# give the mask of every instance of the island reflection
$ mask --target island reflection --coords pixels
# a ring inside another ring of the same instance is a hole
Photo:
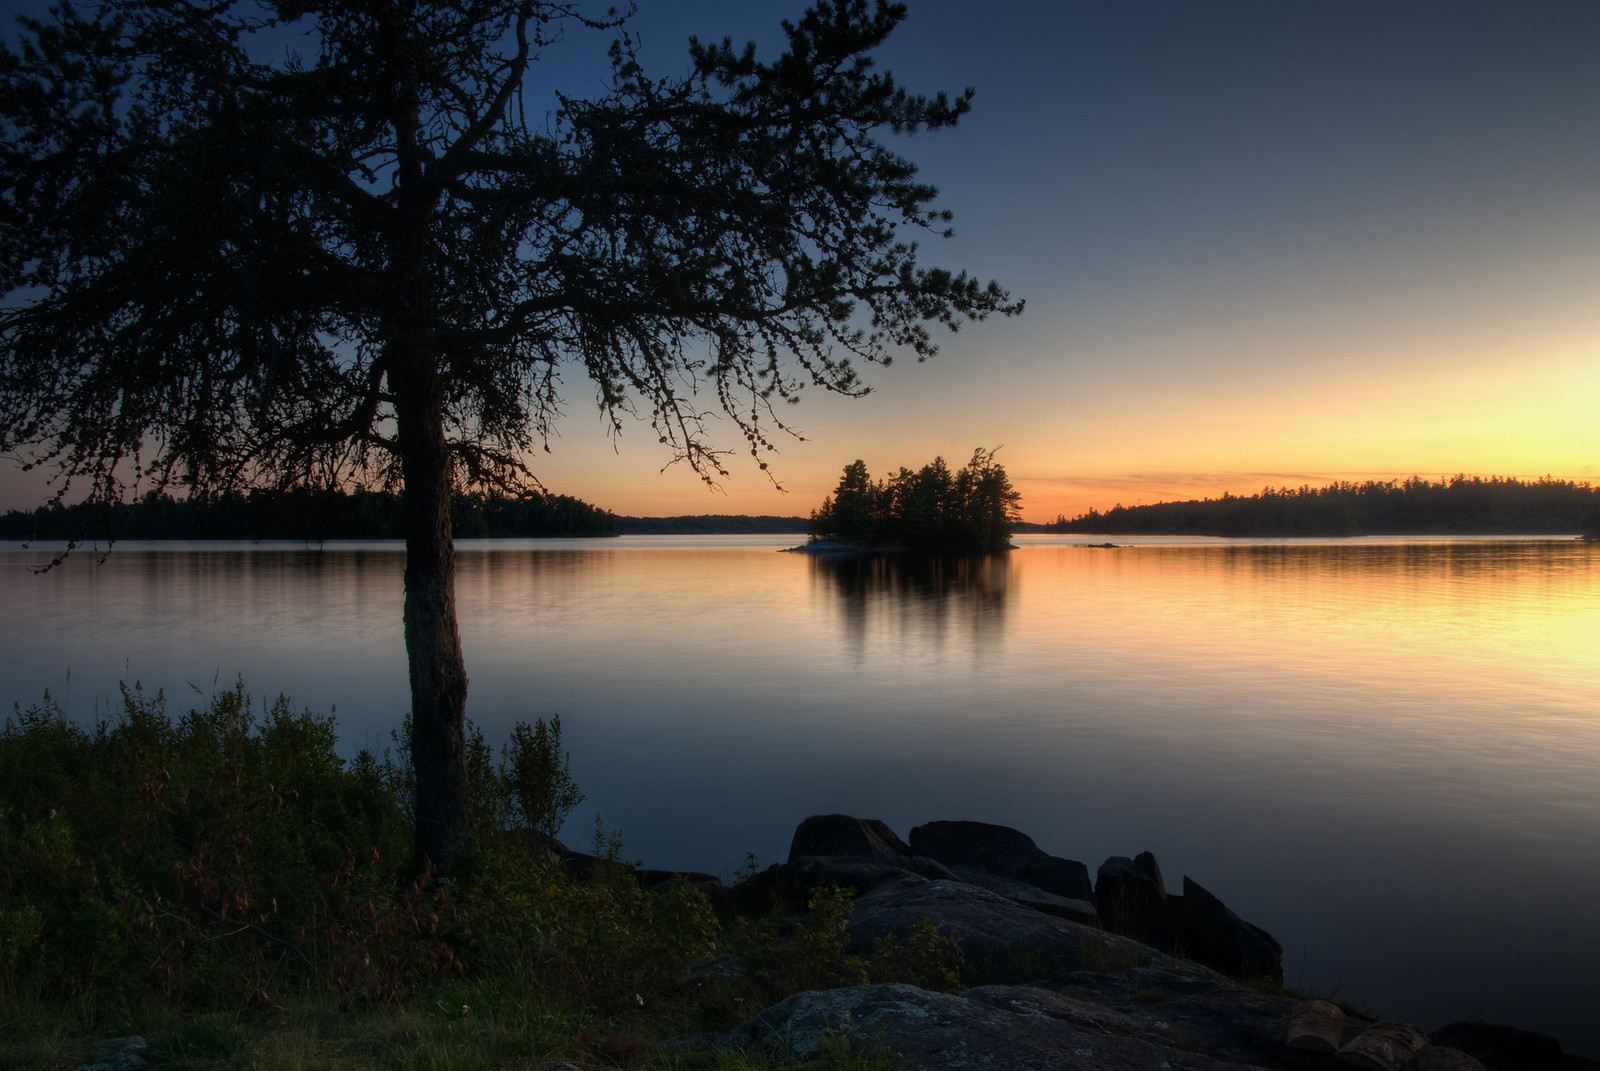
[[[811,556],[809,574],[812,590],[837,609],[845,637],[859,648],[877,639],[931,641],[942,645],[953,639],[972,646],[992,646],[1004,635],[1016,572],[1007,552],[966,556],[943,556],[904,554],[826,554]]]

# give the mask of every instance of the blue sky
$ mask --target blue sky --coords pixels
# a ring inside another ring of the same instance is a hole
[[[738,458],[720,496],[673,468],[643,424],[609,440],[584,384],[573,378],[559,437],[535,467],[548,486],[624,513],[807,513],[858,456],[876,473],[996,445],[1032,520],[1090,507],[1335,479],[1475,473],[1600,480],[1600,62],[1600,5],[1589,3],[944,2],[911,0],[909,16],[879,60],[915,91],[977,87],[974,111],[958,129],[899,142],[955,214],[956,238],[925,246],[926,260],[996,278],[1029,303],[1022,318],[971,326],[945,340],[935,361],[868,370],[874,393],[861,401],[809,395],[792,415],[808,441],[785,446],[774,465],[786,495]],[[641,1],[633,23],[650,70],[682,71],[688,34],[753,41],[769,55],[798,4]],[[605,38],[577,34],[550,53],[542,79],[571,93],[602,85]]]

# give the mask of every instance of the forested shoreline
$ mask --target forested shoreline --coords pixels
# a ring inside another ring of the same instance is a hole
[[[651,517],[617,516],[618,535],[703,535],[707,534],[730,535],[804,534],[807,530],[807,519],[797,516],[704,514]]]
[[[1256,536],[1326,536],[1428,534],[1600,534],[1600,489],[1581,482],[1545,478],[1529,481],[1513,478],[1458,475],[1435,482],[1421,477],[1390,481],[1338,482],[1323,487],[1265,488],[1257,494],[1132,506],[1117,505],[1104,513],[1095,509],[1072,519],[1062,516],[1040,528],[1045,531],[1109,534]]]
[[[112,505],[47,505],[30,512],[13,510],[0,517],[0,538],[28,540],[239,539],[383,539],[404,537],[399,494],[371,491],[258,490],[182,498],[152,492],[136,500]],[[617,519],[609,512],[573,497],[546,493],[514,498],[473,495],[457,496],[451,511],[457,538],[510,538],[618,535]]]

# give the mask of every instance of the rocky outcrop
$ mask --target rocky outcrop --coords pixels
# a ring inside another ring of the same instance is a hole
[[[1167,952],[1193,958],[1231,976],[1283,982],[1281,945],[1266,930],[1245,921],[1204,888],[1185,875],[1182,895],[1169,895],[1154,854],[1146,851],[1133,858],[1111,857],[1099,867],[1095,891],[1097,908],[1105,928]]]
[[[1088,957],[1111,957],[1126,966],[1149,953],[1130,951],[1130,945],[1044,921],[1041,914],[1078,927],[1101,928],[1157,951],[1191,958],[1230,975],[1282,981],[1282,949],[1269,933],[1241,919],[1208,891],[1185,876],[1183,895],[1169,895],[1154,855],[1146,851],[1133,858],[1113,857],[1100,866],[1092,888],[1084,864],[1044,853],[1028,835],[1008,827],[969,821],[936,821],[913,828],[909,845],[880,820],[833,814],[807,817],[794,831],[788,860],[731,895],[750,899],[757,891],[792,910],[803,910],[812,890],[830,885],[851,889],[859,897],[852,932],[878,937],[891,932],[903,936],[935,906],[942,914],[935,921],[959,932],[964,953],[994,980],[1026,979],[1030,960],[1045,970],[1077,969]]]
[[[906,938],[922,919],[931,919],[943,933],[954,932],[973,976],[992,981],[1023,981],[1081,968],[1143,965],[1170,961],[1152,948],[1085,924],[1025,907],[999,894],[959,881],[927,879],[905,872],[895,880],[883,882],[855,899],[848,932],[857,951],[869,951],[874,943],[890,932]]]
[[[998,894],[1021,906],[1088,925],[1098,927],[1100,923],[1099,915],[1092,901],[1061,896],[1017,880],[967,866],[956,866],[950,868],[957,879]]]
[[[957,941],[967,962],[962,977],[987,983],[953,996],[896,983],[795,994],[716,1042],[779,1050],[803,1058],[823,1047],[863,1043],[887,1049],[907,1066],[938,1071],[980,1068],[1190,1069],[1267,1068],[1331,1071],[1352,1067],[1389,1071],[1499,1071],[1517,1068],[1600,1071],[1588,1061],[1564,1055],[1552,1038],[1476,1023],[1454,1024],[1428,1038],[1412,1024],[1367,1021],[1324,1001],[1301,1001],[1242,985],[1228,976],[1282,980],[1282,948],[1270,934],[1240,917],[1187,875],[1180,894],[1170,894],[1153,854],[1110,858],[1098,869],[1092,904],[1053,890],[1085,891],[1070,874],[1082,865],[1047,855],[1019,831],[980,823],[938,822],[914,828],[908,845],[881,822],[830,814],[807,819],[796,832],[788,862],[729,890],[732,896],[796,894],[827,884],[856,889],[847,934],[853,952],[867,956],[886,934],[905,939],[926,921]],[[1029,883],[1021,875],[1030,875],[1054,888]]]
[[[1279,983],[1283,980],[1282,964],[1283,950],[1279,942],[1264,930],[1242,919],[1217,898],[1185,875],[1181,897],[1168,898],[1194,958],[1230,976],[1245,978],[1267,978]]]
[[[1171,953],[1178,949],[1184,938],[1184,929],[1171,904],[1158,866],[1152,853],[1144,852],[1132,859],[1120,856],[1109,857],[1097,870],[1095,890],[1096,905],[1103,923],[1109,930]]]
[[[866,859],[889,865],[907,867],[913,852],[882,820],[863,819],[841,814],[809,816],[798,825],[792,839],[788,859],[791,864],[803,856],[830,856]]]
[[[1038,1069],[1110,1069],[1114,1071],[1217,1071],[1224,1068],[1286,1068],[1304,1071],[1338,1071],[1331,1057],[1287,1048],[1283,1034],[1296,1003],[1289,998],[1259,993],[1206,972],[1173,967],[1135,967],[1116,971],[1082,972],[1054,980],[1049,987],[988,985],[954,995],[933,993],[909,985],[887,984],[799,994],[770,1008],[728,1038],[733,1044],[805,1057],[829,1045],[872,1044],[886,1049],[906,1066],[931,1071],[966,1071],[979,1068]]]
[[[811,816],[800,823],[792,839],[788,860],[776,877],[780,890],[803,903],[808,890],[829,884],[865,892],[897,875],[909,872],[926,878],[954,880],[953,872],[933,859],[915,857],[908,846],[882,821],[837,814]]]
[[[1411,1024],[1337,1018],[1338,1054],[1286,1044],[1310,1004],[1256,991],[1206,972],[1170,966],[1072,973],[1043,986],[987,985],[948,995],[901,984],[881,984],[798,994],[771,1007],[718,1042],[806,1058],[825,1048],[865,1044],[884,1049],[905,1066],[926,1071],[973,1071],[977,1069],[1108,1069],[1112,1071],[1213,1071],[1261,1068],[1325,1071],[1356,1067],[1396,1071],[1484,1071],[1483,1065],[1467,1053],[1431,1043]]]
[[[768,1009],[731,1039],[736,1043],[805,1058],[830,1045],[866,1042],[885,1049],[906,1066],[931,1071],[961,1071],[1001,1067],[1023,1071],[1050,1069],[1112,1071],[1215,1071],[1236,1065],[1168,1043],[1160,1034],[1147,1035],[1140,1022],[1112,1010],[1048,990],[1013,987],[985,987],[957,995],[939,994],[898,983],[801,993]]]
[[[910,849],[915,855],[930,857],[950,867],[973,868],[986,873],[1020,882],[1064,899],[1091,902],[1094,894],[1084,863],[1049,855],[1040,849],[1028,835],[1009,827],[970,821],[935,821],[913,828],[910,833]]]

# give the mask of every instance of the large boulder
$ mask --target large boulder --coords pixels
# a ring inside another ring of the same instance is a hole
[[[1168,897],[1168,903],[1181,924],[1188,942],[1191,957],[1229,975],[1242,978],[1266,978],[1280,984],[1283,980],[1283,949],[1277,940],[1264,930],[1242,919],[1212,894],[1185,875],[1181,897]]]
[[[1101,970],[1171,961],[1154,949],[1085,924],[1024,907],[1003,896],[961,881],[928,880],[909,873],[882,883],[855,899],[848,932],[857,951],[868,952],[876,941],[890,932],[904,940],[923,919],[931,919],[942,932],[954,932],[973,976],[997,982],[1027,981],[1082,968]],[[1195,969],[1218,981],[1222,977],[1198,965]]]
[[[930,860],[917,861],[907,866],[896,866],[867,859],[844,856],[819,856],[803,855],[778,868],[779,891],[797,906],[803,906],[814,889],[831,886],[852,890],[858,896],[871,891],[880,885],[912,875],[928,879],[955,878],[947,869]]]
[[[1297,1003],[1291,998],[1257,991],[1218,976],[1215,972],[1191,962],[1163,967],[1141,967],[1109,972],[1081,971],[1050,980],[1045,984],[1125,1015],[1139,1024],[1138,1036],[1166,1039],[1186,1050],[1241,1065],[1271,1068],[1301,1068],[1307,1071],[1337,1071],[1327,1055],[1296,1050],[1285,1045],[1290,1017]],[[1365,1028],[1365,1020],[1352,1020],[1351,1036]]]
[[[973,821],[935,821],[913,828],[910,834],[910,849],[916,856],[926,856],[952,867],[973,867],[992,874],[1031,885],[1053,895],[1083,902],[1093,901],[1093,893],[1086,866],[1080,862],[1052,856],[1040,849],[1031,838],[1019,831],[1008,827]]]
[[[1089,925],[1100,926],[1099,914],[1091,901],[1066,897],[1045,891],[1033,885],[974,867],[956,866],[949,868],[957,879],[998,894],[1022,906]]]
[[[1103,925],[1109,930],[1169,953],[1177,951],[1183,942],[1184,930],[1171,904],[1158,866],[1152,854],[1145,851],[1133,859],[1119,856],[1109,857],[1096,871],[1095,902]]]
[[[787,861],[792,863],[802,856],[827,856],[866,859],[893,866],[909,868],[913,851],[882,820],[864,819],[842,814],[812,815],[803,820],[795,830]]]
[[[1149,851],[1132,858],[1111,856],[1098,870],[1095,897],[1103,925],[1109,930],[1170,953],[1197,960],[1234,977],[1268,979],[1282,984],[1282,947],[1269,932],[1240,918],[1211,893],[1185,875],[1182,894],[1168,894],[1158,863]]]
[[[778,878],[786,893],[803,903],[809,890],[820,886],[835,885],[865,892],[898,873],[909,872],[931,879],[954,879],[954,873],[934,859],[914,857],[907,845],[882,821],[839,814],[810,816],[801,822],[793,836],[787,864],[782,867]]]

